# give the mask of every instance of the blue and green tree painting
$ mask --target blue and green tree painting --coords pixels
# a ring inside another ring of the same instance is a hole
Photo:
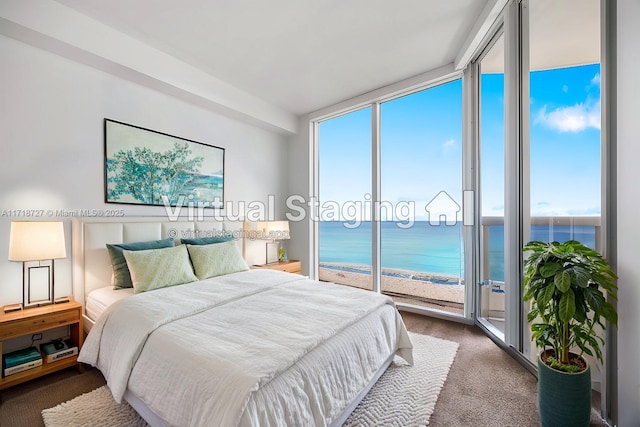
[[[194,185],[204,158],[200,156],[193,156],[192,152],[187,143],[181,144],[175,142],[172,149],[162,152],[153,151],[149,148],[136,147],[131,150],[119,150],[113,158],[107,158],[107,195],[109,201],[117,201],[125,195],[129,195],[142,204],[159,205],[164,204],[163,195],[173,206],[186,196],[193,194],[191,201],[198,195],[192,193],[197,190]]]
[[[185,206],[189,205],[207,207],[222,208],[224,179],[224,149],[194,141],[111,120],[105,118],[105,189],[107,202],[153,205]]]

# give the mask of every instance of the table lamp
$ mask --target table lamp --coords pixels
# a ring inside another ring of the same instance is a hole
[[[267,240],[266,247],[266,264],[275,263],[279,261],[278,254],[281,240],[285,240],[290,238],[289,233],[289,221],[265,221],[258,223],[257,227],[263,240]],[[276,246],[276,250],[271,252],[271,257],[269,248],[275,244]]]
[[[19,303],[4,310],[9,311],[16,309],[34,307],[51,304],[55,302],[67,302],[68,298],[55,299],[54,286],[54,259],[66,258],[66,252],[63,223],[50,221],[12,221],[11,226],[8,259],[10,261],[18,261],[23,263],[23,297],[22,308]],[[47,280],[47,298],[32,299],[31,284],[32,279]]]

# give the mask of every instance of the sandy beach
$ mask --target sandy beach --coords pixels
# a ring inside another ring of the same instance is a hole
[[[391,295],[398,302],[405,302],[420,305],[432,306],[449,311],[456,311],[461,310],[464,300],[464,284],[460,278],[441,274],[419,272],[404,270],[383,268],[381,282],[382,292]],[[321,263],[319,270],[320,280],[333,282],[367,289],[371,289],[371,266],[330,263]]]

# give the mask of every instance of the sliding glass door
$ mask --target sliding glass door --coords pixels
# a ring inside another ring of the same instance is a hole
[[[489,333],[533,362],[538,352],[531,340],[526,315],[528,308],[522,303],[522,247],[528,240],[553,241],[578,240],[595,249],[600,249],[601,186],[600,37],[599,1],[569,2],[552,2],[545,0],[530,0],[509,4],[505,9],[501,26],[472,65],[473,76],[477,75],[477,133],[479,213],[478,271],[480,275],[476,295],[476,321]],[[594,378],[600,374],[595,368]]]
[[[575,240],[600,251],[601,193],[601,141],[600,76],[600,0],[582,0],[578,11],[555,4],[549,5],[546,1],[532,0],[529,4],[530,29],[529,62],[530,97],[531,101],[529,142],[530,148],[529,168],[530,172],[529,213],[523,226],[529,233],[531,239],[545,242]],[[594,367],[593,378],[599,380],[599,366],[595,363],[589,363]],[[538,351],[531,342],[530,358],[534,361]]]
[[[462,81],[458,79],[382,103],[380,109],[381,215],[381,288],[383,293],[393,296],[397,302],[463,315],[465,294],[464,275],[464,251],[462,235]]]
[[[480,217],[479,225],[480,243],[479,263],[480,277],[477,294],[477,317],[487,330],[500,339],[504,341],[505,325],[505,305],[508,288],[505,282],[504,272],[505,254],[504,248],[505,200],[505,115],[504,35],[499,35],[480,58],[478,67],[479,75],[479,121]]]

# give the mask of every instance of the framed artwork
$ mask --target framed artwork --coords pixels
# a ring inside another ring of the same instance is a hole
[[[217,147],[104,118],[105,160],[105,202],[110,203],[151,205],[156,206],[186,206],[222,208],[224,191],[224,148]]]

